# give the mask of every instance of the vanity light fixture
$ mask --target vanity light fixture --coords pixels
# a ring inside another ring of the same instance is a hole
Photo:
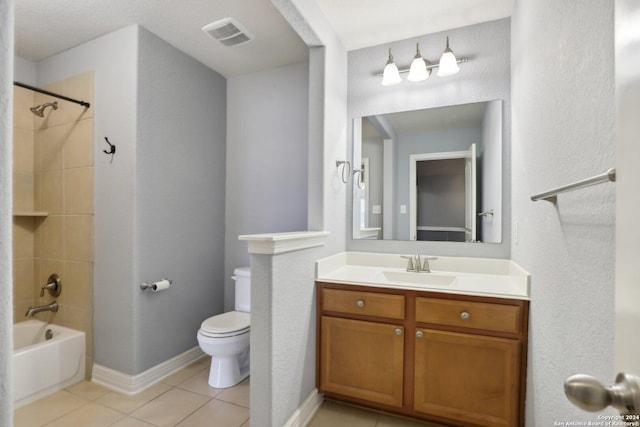
[[[419,82],[428,79],[433,68],[438,68],[438,76],[444,77],[456,74],[460,69],[457,63],[468,62],[468,58],[463,58],[457,59],[449,46],[449,39],[447,36],[446,41],[446,46],[439,63],[433,64],[421,56],[418,43],[416,43],[416,53],[410,67],[405,69],[399,69],[394,62],[390,48],[388,60],[382,74],[377,74],[383,76],[382,85],[387,86],[395,85],[401,82],[400,73],[409,73],[407,79],[412,82]]]

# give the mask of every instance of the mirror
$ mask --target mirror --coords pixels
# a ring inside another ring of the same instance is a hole
[[[484,102],[386,114],[355,118],[353,124],[353,239],[413,240],[500,243],[502,238],[502,100]]]

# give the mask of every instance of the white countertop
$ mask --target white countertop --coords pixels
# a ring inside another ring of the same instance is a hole
[[[528,300],[530,296],[530,274],[511,260],[455,257],[437,257],[429,262],[432,272],[406,272],[407,259],[402,258],[400,254],[385,254],[354,252],[345,252],[316,261],[316,277],[318,281],[377,287],[394,288],[507,298]]]

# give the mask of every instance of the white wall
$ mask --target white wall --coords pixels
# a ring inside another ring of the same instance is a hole
[[[133,351],[135,359],[134,372],[138,373],[197,346],[196,333],[204,319],[224,310],[225,169],[226,115],[226,79],[144,29],[139,29],[137,90],[137,121],[135,181],[135,271],[132,286],[134,299],[133,327],[135,340]],[[141,292],[137,285],[142,282],[159,280],[165,277],[173,279],[171,289],[160,293]]]
[[[37,70],[36,63],[32,61],[22,58],[18,56],[14,56],[14,80],[18,81],[18,82],[30,85],[36,85],[37,75]]]
[[[5,350],[0,352],[0,426],[13,426],[13,396],[12,351],[6,351],[13,348],[13,337],[12,258],[12,165],[13,157],[12,153],[13,137],[13,83],[14,52],[13,48],[14,34],[13,16],[14,8],[13,0],[0,1],[0,111],[4,112],[0,116],[0,348]]]
[[[228,80],[227,99],[227,150],[226,157],[225,274],[223,280],[226,284],[226,310],[232,310],[234,305],[234,283],[231,278],[234,268],[250,265],[246,244],[237,240],[239,235],[303,230],[307,228],[307,169],[308,101],[308,63],[304,62],[250,74],[233,77]]]
[[[546,201],[531,202],[530,195],[601,173],[614,166],[614,3],[608,0],[577,1],[573,0],[518,0],[515,5],[512,21],[512,228],[517,229],[517,237],[512,240],[512,258],[531,273],[531,305],[526,413],[528,426],[548,426],[557,421],[578,420],[595,421],[594,415],[578,410],[563,395],[563,382],[567,376],[577,373],[591,374],[608,383],[613,379],[615,190],[613,184],[600,185],[560,195],[556,206]]]
[[[348,52],[348,119],[378,114],[502,99],[504,108],[502,162],[503,166],[502,174],[503,184],[502,204],[507,208],[510,204],[510,165],[511,161],[510,144],[511,111],[510,92],[510,19],[503,19],[447,31]],[[469,244],[445,242],[369,241],[347,239],[348,250],[364,251],[435,254],[451,256],[470,256],[510,258],[509,208],[504,210],[502,244]],[[469,57],[469,62],[460,65],[461,71],[457,74],[448,78],[438,77],[435,72],[428,80],[420,83],[403,82],[397,86],[385,87],[380,84],[381,77],[374,75],[382,70],[387,59],[388,49],[392,48],[394,58],[399,67],[407,67],[415,54],[415,43],[419,41],[422,57],[437,63],[444,48],[446,35],[450,37],[450,45],[457,57]],[[351,133],[349,132],[349,145],[351,145]]]

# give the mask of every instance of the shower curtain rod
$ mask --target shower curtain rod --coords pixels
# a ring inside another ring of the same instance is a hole
[[[78,104],[87,108],[90,108],[90,103],[83,101],[81,101],[58,94],[22,83],[15,81],[14,80],[13,84],[20,87],[51,96],[71,102]]]

